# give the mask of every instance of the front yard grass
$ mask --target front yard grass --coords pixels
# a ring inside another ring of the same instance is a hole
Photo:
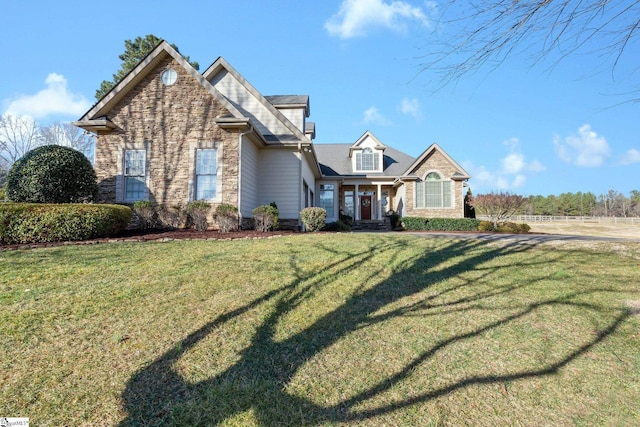
[[[636,425],[640,423],[640,277],[640,244],[529,245],[414,237],[392,234],[306,234],[259,240],[100,244],[0,252],[0,333],[3,351],[0,360],[0,417],[29,417],[32,425],[239,425],[423,425]]]

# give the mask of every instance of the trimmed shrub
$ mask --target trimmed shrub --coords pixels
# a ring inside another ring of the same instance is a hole
[[[321,230],[326,224],[326,210],[322,208],[318,207],[308,207],[303,209],[300,213],[302,221],[307,231],[313,232]]]
[[[207,216],[211,209],[211,205],[205,201],[200,200],[198,201],[194,201],[187,204],[186,213],[187,211],[188,220],[193,227],[198,231],[206,231],[209,225]]]
[[[349,226],[351,226],[353,223],[353,217],[342,213],[340,213],[339,217],[339,221]]]
[[[265,232],[278,229],[279,223],[279,213],[277,208],[271,205],[263,205],[259,206],[252,211],[254,219],[254,226],[257,231]]]
[[[493,222],[489,221],[483,220],[481,220],[478,226],[478,230],[482,232],[494,232],[495,228]]]
[[[466,218],[432,218],[410,217],[402,217],[402,223],[405,229],[410,230],[444,231],[477,231],[480,221],[476,219]]]
[[[157,221],[159,226],[165,229],[173,230],[184,227],[187,219],[187,215],[183,205],[179,204],[174,205],[162,205],[157,208]]]
[[[89,160],[80,152],[71,148],[55,145],[46,145],[34,149],[28,152],[13,165],[7,177],[6,194],[9,199],[14,202],[47,203],[73,203],[88,202],[94,200],[98,193],[97,176]]]
[[[128,226],[131,220],[132,212],[130,208],[121,205],[89,204],[39,204],[8,203],[0,205],[0,243],[6,244],[23,243],[37,243],[63,241],[83,240],[114,235],[123,230]]]
[[[238,209],[236,206],[229,204],[221,204],[216,207],[216,221],[219,227],[219,232],[225,233],[235,231],[238,229],[238,223],[239,219],[238,214]]]
[[[139,224],[139,229],[144,229],[153,228],[155,224],[155,220],[157,212],[157,206],[154,202],[146,201],[136,201],[133,205],[133,210],[140,219]]]
[[[530,226],[524,223],[520,224],[509,222],[500,223],[496,228],[492,221],[481,221],[478,227],[478,231],[489,232],[511,233],[516,234],[527,234],[530,230]]]
[[[400,215],[394,212],[390,212],[388,215],[390,221],[391,229],[394,230],[399,226],[400,222]]]
[[[530,230],[530,226],[527,224],[519,224],[511,222],[504,222],[506,223],[499,224],[497,230],[499,232],[505,233],[524,234],[528,233]]]

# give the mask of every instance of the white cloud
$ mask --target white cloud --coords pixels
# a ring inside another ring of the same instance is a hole
[[[63,75],[52,73],[47,76],[45,83],[45,88],[33,95],[22,95],[14,99],[7,100],[8,105],[4,114],[10,114],[16,116],[29,116],[38,119],[51,115],[79,116],[88,110],[91,104],[83,95],[71,93],[67,87],[67,81]]]
[[[624,165],[627,165],[636,163],[640,163],[640,150],[636,149],[629,149],[624,155],[622,158],[620,163]]]
[[[426,27],[430,27],[430,20],[422,9],[414,6],[404,1],[395,1],[387,2],[383,0],[344,0],[341,4],[338,12],[325,22],[324,26],[330,35],[346,39],[366,35],[369,30],[376,28],[386,28],[398,32],[406,32],[406,20],[413,20]],[[428,7],[434,7],[432,3],[428,3]]]
[[[591,129],[591,125],[585,124],[578,129],[578,134],[570,135],[564,138],[557,136],[554,137],[554,143],[556,151],[560,159],[568,163],[583,167],[596,167],[602,165],[609,156],[609,146],[605,138],[599,135]]]
[[[385,126],[391,125],[391,121],[384,117],[375,106],[373,106],[364,111],[363,118],[363,122],[366,124],[375,124]]]
[[[470,161],[465,162],[464,167],[468,170],[472,177],[472,181],[471,185],[481,189],[481,191],[513,191],[523,186],[526,182],[528,174],[544,171],[545,169],[544,165],[538,161],[527,162],[525,156],[520,151],[520,141],[516,138],[512,138],[503,142],[503,144],[510,152],[500,160],[500,168],[496,170],[489,170],[484,165],[476,166]]]
[[[413,116],[418,121],[422,116],[419,100],[415,98],[411,99],[407,98],[403,98],[401,102],[399,109],[400,109],[401,113]]]
[[[525,167],[525,163],[523,154],[519,153],[511,153],[501,160],[502,165],[502,169],[503,173],[508,174],[517,174],[521,172]]]

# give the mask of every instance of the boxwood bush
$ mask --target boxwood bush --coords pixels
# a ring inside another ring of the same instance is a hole
[[[305,227],[306,231],[313,232],[321,230],[325,226],[326,222],[326,209],[319,207],[307,207],[300,212],[301,220]]]
[[[254,226],[257,231],[265,232],[275,230],[279,227],[279,213],[278,209],[274,206],[273,202],[272,205],[265,205],[259,206],[252,211],[254,219]]]
[[[126,228],[131,220],[132,212],[129,207],[120,205],[86,204],[43,204],[5,203],[0,205],[0,243],[4,244],[25,243],[34,243],[83,240],[114,235]]]
[[[196,201],[188,202],[186,209],[189,224],[198,231],[205,231],[209,228],[208,216],[211,206],[208,202],[201,200]]]
[[[226,233],[238,230],[239,217],[238,212],[238,208],[234,205],[222,203],[216,207],[216,221],[219,227],[219,232]]]
[[[406,230],[418,230],[441,231],[477,231],[480,221],[476,219],[468,218],[434,218],[412,217],[402,217],[402,224]]]

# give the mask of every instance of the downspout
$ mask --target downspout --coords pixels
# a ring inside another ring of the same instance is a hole
[[[237,191],[237,202],[239,217],[238,217],[240,229],[242,226],[241,194],[242,172],[242,140],[243,136],[253,131],[253,127],[251,123],[249,123],[249,129],[245,132],[239,134],[238,139],[238,173],[237,180],[238,178]]]
[[[302,183],[303,179],[302,174],[302,159],[303,155],[302,150],[302,144],[299,140],[298,145],[298,152],[300,157],[299,166],[298,192],[298,212],[301,212],[302,200],[302,192],[303,188]],[[298,227],[301,228],[300,214],[298,213]],[[314,193],[315,195],[315,190]]]

